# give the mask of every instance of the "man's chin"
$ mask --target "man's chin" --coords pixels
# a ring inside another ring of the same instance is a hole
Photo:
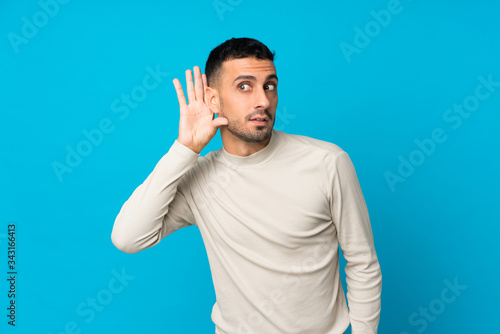
[[[273,127],[259,126],[256,129],[254,125],[251,129],[245,129],[245,131],[238,130],[232,129],[228,127],[229,132],[230,132],[235,136],[244,141],[251,143],[258,143],[267,140],[271,136]]]

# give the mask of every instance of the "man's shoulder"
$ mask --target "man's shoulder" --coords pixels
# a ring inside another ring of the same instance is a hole
[[[324,140],[311,137],[310,136],[294,134],[281,132],[290,148],[294,148],[300,150],[307,150],[308,152],[320,154],[325,155],[323,154],[334,156],[345,152],[341,147],[334,143]]]

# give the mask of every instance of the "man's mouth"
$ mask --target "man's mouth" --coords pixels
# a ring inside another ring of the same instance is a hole
[[[268,117],[264,116],[258,116],[254,117],[249,121],[255,124],[262,125],[266,124],[269,120]]]

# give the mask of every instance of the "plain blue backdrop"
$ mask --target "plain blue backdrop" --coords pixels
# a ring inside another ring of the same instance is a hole
[[[429,333],[499,333],[499,275],[498,220],[499,194],[500,31],[498,23],[499,3],[483,1],[252,1],[246,0],[194,1],[78,1],[74,0],[6,1],[0,3],[0,143],[1,147],[0,274],[0,332],[6,333],[214,333],[210,316],[215,297],[207,256],[197,227],[179,230],[151,249],[132,255],[119,252],[109,239],[115,218],[122,205],[178,137],[179,108],[172,81],[176,76],[184,83],[184,71],[198,64],[203,69],[210,50],[230,37],[255,37],[276,51],[276,66],[280,80],[277,128],[285,132],[309,136],[337,144],[351,155],[366,199],[383,276],[382,314],[378,332],[400,334]],[[16,223],[16,327],[8,325],[7,225]],[[201,155],[221,147],[219,133]]]

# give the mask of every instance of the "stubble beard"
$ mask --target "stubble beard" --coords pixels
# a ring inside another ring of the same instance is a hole
[[[268,139],[271,135],[274,124],[274,120],[266,108],[265,113],[270,121],[267,122],[272,122],[271,127],[263,126],[256,126],[256,130],[251,130],[245,127],[245,125],[240,120],[236,119],[229,118],[224,115],[223,110],[224,110],[222,97],[220,100],[221,116],[228,118],[227,130],[235,136],[242,140],[246,142],[252,143],[256,143],[264,141]]]

